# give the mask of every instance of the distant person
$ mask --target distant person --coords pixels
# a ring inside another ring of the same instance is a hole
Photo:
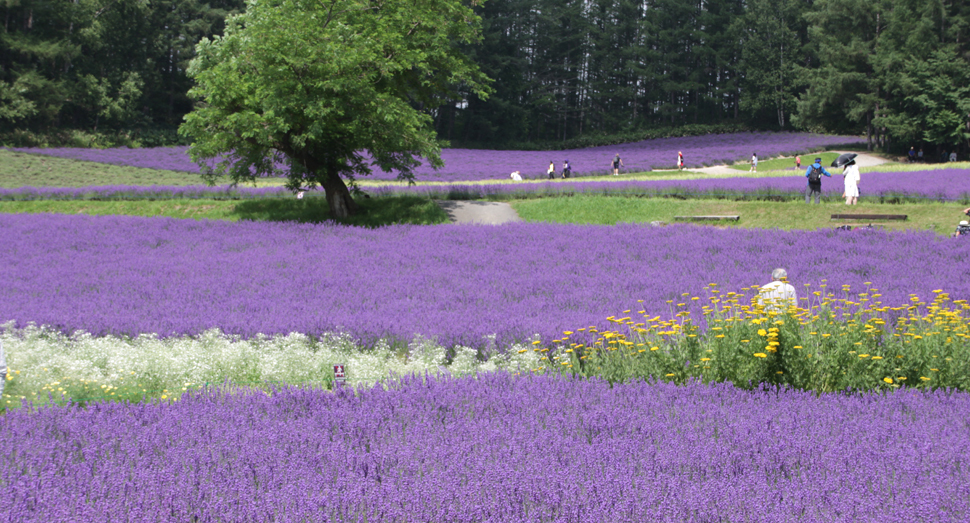
[[[949,161],[952,162],[956,162],[957,160],[957,153],[954,149],[954,151],[950,152],[949,157]]]
[[[619,154],[617,153],[611,163],[613,175],[616,176],[619,174],[619,169],[624,166],[621,158]]]
[[[523,181],[523,179],[520,173],[520,171],[516,170],[518,171],[513,171],[510,176],[513,181]]]
[[[908,153],[909,161],[911,163],[915,162],[916,157],[916,153],[915,152],[914,147],[911,147]]]
[[[562,169],[562,178],[565,179],[570,177],[571,173],[571,167],[569,163],[568,159],[564,161]]]
[[[917,161],[921,164],[924,160],[924,152],[922,147],[918,150],[917,155]]]
[[[948,156],[948,152],[944,149],[941,155],[940,160],[942,162],[947,162]]]
[[[796,170],[800,170],[801,164],[801,159],[799,155],[796,155],[795,160],[796,166]]]
[[[843,172],[844,178],[844,191],[843,195],[846,200],[846,205],[856,205],[859,194],[858,184],[861,178],[860,177],[859,169],[854,159],[844,166]]]
[[[787,271],[782,268],[777,268],[772,271],[771,275],[772,281],[759,289],[758,303],[767,311],[777,312],[783,312],[789,308],[797,306],[797,296],[794,287],[787,282]]]
[[[814,195],[815,203],[818,205],[821,193],[821,176],[824,175],[831,178],[831,174],[821,166],[822,158],[816,158],[813,164],[807,168],[805,175],[808,180],[808,184],[805,195],[805,203],[809,205],[812,196]]]
[[[751,163],[751,167],[750,172],[757,172],[757,170],[758,158],[756,153],[753,153],[753,154],[750,161]]]
[[[684,166],[684,157],[682,152],[678,152],[678,166],[679,170],[683,170]]]
[[[555,177],[555,169],[554,162],[552,161],[551,160],[548,168],[547,173],[549,179],[554,179]]]

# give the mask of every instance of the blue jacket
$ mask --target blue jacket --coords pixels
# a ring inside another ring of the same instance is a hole
[[[805,173],[805,177],[808,178],[810,175],[812,170],[817,167],[821,168],[822,174],[828,177],[831,177],[831,174],[820,164],[816,162],[808,167]]]

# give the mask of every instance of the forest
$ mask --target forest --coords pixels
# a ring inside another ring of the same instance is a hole
[[[449,86],[449,102],[430,110],[438,136],[454,145],[472,147],[587,146],[667,133],[695,133],[745,129],[821,131],[865,135],[871,148],[899,150],[915,147],[970,149],[970,4],[959,0],[489,0],[472,4],[480,18],[482,39],[462,49],[491,80],[491,95],[484,100],[462,85]],[[177,128],[193,106],[187,69],[199,40],[220,35],[227,17],[245,10],[246,2],[234,0],[4,0],[0,56],[0,140],[8,145],[76,144],[79,136],[90,137],[90,145],[127,144],[162,145],[178,143]]]

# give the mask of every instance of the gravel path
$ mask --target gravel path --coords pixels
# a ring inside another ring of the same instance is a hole
[[[435,200],[437,204],[446,212],[453,223],[460,224],[499,224],[513,222],[521,222],[522,220],[515,211],[508,203],[500,202]]]
[[[692,172],[714,175],[739,175],[748,171],[733,169],[725,165],[720,166],[716,166],[700,168],[687,169]],[[881,157],[865,153],[857,153],[856,163],[861,167],[869,167],[887,163],[891,161]],[[802,165],[803,169],[810,165],[813,158],[807,158],[811,155],[802,155],[803,159]],[[826,151],[829,152],[835,152],[841,154],[853,151]],[[677,172],[675,169],[668,172]],[[658,169],[652,172],[660,172]],[[830,168],[827,164],[825,167]]]
[[[446,212],[453,223],[460,224],[488,224],[492,225],[513,222],[523,221],[509,204],[502,202],[435,200],[437,204]],[[744,172],[724,166],[709,167],[689,170],[695,172],[713,175],[739,175]],[[860,167],[867,167],[887,163],[889,160],[873,155],[862,153],[855,159]],[[847,151],[831,151],[841,153]]]

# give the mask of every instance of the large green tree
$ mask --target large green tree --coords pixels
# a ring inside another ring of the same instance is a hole
[[[470,60],[458,51],[456,45],[479,38],[479,20],[470,7],[459,0],[252,0],[244,14],[228,19],[224,37],[202,40],[188,73],[198,83],[189,93],[200,102],[180,129],[194,141],[189,155],[202,166],[210,181],[227,173],[235,183],[280,172],[280,164],[286,165],[287,187],[294,190],[322,185],[333,217],[342,218],[354,213],[357,208],[346,182],[353,186],[356,177],[369,174],[372,166],[399,173],[400,179],[411,179],[421,156],[437,167],[441,167],[440,148],[428,109],[444,100],[441,95],[462,86],[484,97],[487,79]]]

